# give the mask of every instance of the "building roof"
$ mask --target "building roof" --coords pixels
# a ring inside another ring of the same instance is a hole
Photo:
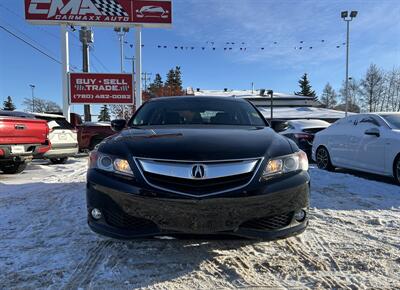
[[[249,90],[207,90],[194,90],[189,88],[187,93],[192,93],[196,96],[223,96],[227,97],[248,98],[268,98],[267,91],[265,91],[264,96],[260,95],[261,90],[253,90],[255,91]],[[301,96],[297,95],[274,92],[273,95],[274,99],[296,99],[313,100],[313,97]]]
[[[345,117],[345,112],[341,111],[338,111],[330,109],[323,108],[309,107],[276,107],[273,111],[273,117],[277,119],[283,119],[287,120],[294,119],[313,119],[332,120],[336,120]],[[270,108],[264,107],[258,107],[260,111],[266,119],[270,119],[271,113]],[[355,113],[348,113],[349,115],[353,115]]]

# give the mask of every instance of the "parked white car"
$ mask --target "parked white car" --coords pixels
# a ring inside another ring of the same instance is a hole
[[[34,156],[37,158],[41,158],[48,159],[54,164],[61,164],[65,163],[68,159],[68,157],[74,157],[78,152],[79,147],[78,145],[77,132],[73,126],[66,120],[64,116],[54,114],[34,113],[35,118],[39,119],[46,120],[50,131],[49,135],[49,139],[51,144],[51,149],[42,155],[40,156]]]
[[[336,167],[351,169],[393,177],[400,184],[400,113],[371,113],[369,114],[362,114],[346,117],[336,122],[328,128],[316,134],[313,145],[312,152],[312,157],[316,162],[319,168],[328,170],[332,170]]]

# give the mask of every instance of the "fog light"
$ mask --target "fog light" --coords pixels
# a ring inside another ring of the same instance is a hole
[[[96,208],[94,208],[91,212],[92,217],[97,220],[99,220],[102,216],[102,214],[100,210]]]
[[[298,210],[300,211],[296,211],[294,217],[297,222],[301,222],[305,220],[306,216],[306,211],[304,210]]]

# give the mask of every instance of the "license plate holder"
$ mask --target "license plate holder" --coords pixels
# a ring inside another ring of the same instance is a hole
[[[12,154],[16,154],[25,153],[25,147],[22,145],[15,145],[11,146],[11,152]]]

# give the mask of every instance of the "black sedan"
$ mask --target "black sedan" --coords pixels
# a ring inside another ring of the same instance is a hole
[[[88,223],[93,231],[108,236],[125,239],[163,235],[186,234],[227,234],[252,238],[275,239],[291,236],[303,232],[308,224],[309,186],[308,163],[306,154],[292,141],[275,133],[253,105],[242,99],[218,97],[192,97],[156,98],[144,104],[127,123],[122,120],[112,121],[112,127],[120,133],[106,139],[91,153],[87,179],[87,199]]]

